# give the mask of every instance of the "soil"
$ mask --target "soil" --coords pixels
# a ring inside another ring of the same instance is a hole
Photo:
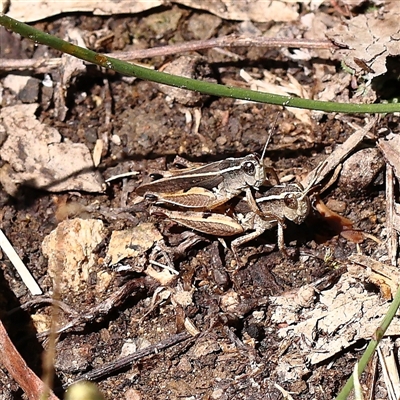
[[[278,367],[281,357],[290,355],[299,343],[278,337],[280,326],[271,321],[273,309],[268,298],[291,292],[322,279],[329,288],[340,278],[335,274],[337,266],[345,266],[349,256],[358,252],[373,256],[377,244],[369,239],[357,244],[339,235],[313,210],[302,225],[287,223],[284,236],[288,257],[277,248],[277,232],[274,228],[239,249],[240,270],[230,248],[231,238],[226,239],[227,248],[211,234],[187,239],[188,229],[148,214],[146,207],[140,207],[134,191],[152,173],[170,168],[176,154],[194,162],[206,163],[261,152],[267,136],[278,114],[277,124],[267,151],[267,161],[283,180],[289,176],[300,181],[353,132],[348,123],[364,126],[364,116],[311,115],[311,125],[301,122],[289,111],[268,105],[237,101],[225,98],[202,98],[197,106],[179,104],[171,100],[152,83],[124,78],[112,72],[89,67],[87,73],[72,80],[67,90],[67,115],[62,122],[56,116],[56,105],[39,92],[38,120],[58,129],[65,142],[84,143],[92,153],[98,138],[109,138],[98,168],[104,178],[130,171],[138,173],[130,178],[112,180],[104,193],[51,193],[22,184],[14,198],[1,191],[1,227],[48,297],[57,292],[48,273],[48,261],[42,250],[43,239],[64,220],[76,218],[103,220],[107,236],[94,252],[97,261],[81,287],[58,293],[58,298],[80,315],[89,317],[59,335],[55,365],[55,392],[62,398],[63,388],[81,375],[118,359],[124,354],[158,343],[185,331],[189,320],[199,334],[148,355],[128,366],[97,379],[98,384],[107,399],[283,399],[277,384],[299,399],[332,399],[349,377],[365,343],[362,339],[331,360],[315,365],[308,365],[303,376],[289,380]],[[11,310],[33,299],[4,255],[2,256],[0,285],[2,318],[13,341],[32,369],[41,377],[41,357],[47,342],[38,333],[41,320],[47,329],[53,308],[44,301],[10,314]],[[190,22],[204,13],[174,6],[182,15],[176,30],[165,32],[159,39],[146,21],[154,13],[163,13],[163,8],[142,16],[102,18],[87,15],[63,16],[35,26],[61,36],[68,24],[90,32],[108,25],[115,35],[98,48],[99,53],[124,50],[132,46],[133,33],[143,48],[171,43],[177,38],[194,39]],[[289,59],[277,49],[242,48],[234,50],[241,56],[239,61],[213,49],[199,52],[206,62],[209,74],[218,82],[243,85],[239,72],[242,67],[261,79],[263,69],[285,80],[288,72],[304,87],[310,88],[322,85],[301,64]],[[173,259],[172,263],[179,275],[165,285],[145,273],[153,250],[149,249],[138,257],[125,259],[117,265],[130,268],[123,272],[103,263],[111,232],[134,228],[142,222],[152,222],[162,235],[165,244],[156,260],[165,264],[164,250]],[[322,199],[340,204],[342,216],[349,218],[357,229],[380,238],[385,218],[384,172],[381,168],[367,185],[355,188],[342,180],[323,193]],[[33,57],[39,50],[32,43],[3,32],[11,49],[20,49],[12,58]],[[130,293],[105,312],[90,317],[92,310],[129,282],[134,282]],[[22,392],[4,370],[0,369],[0,392],[6,400],[23,398]],[[220,21],[216,28],[216,36],[236,31],[237,22]],[[378,124],[398,132],[398,117],[388,114]],[[20,102],[14,92],[3,90],[2,107]],[[102,292],[98,290],[98,276],[105,271],[112,277]],[[177,56],[142,61],[159,68]],[[74,317],[65,310],[57,314],[59,327]],[[200,124],[197,132],[193,120],[200,109]],[[339,61],[319,60],[328,64],[339,70]],[[337,97],[352,96],[348,85]],[[362,147],[374,147],[374,140],[365,140]],[[190,301],[176,300],[183,292],[189,296]],[[262,32],[268,29],[268,24],[255,24]],[[43,80],[43,73],[30,72],[33,77]],[[58,56],[54,50],[48,50],[48,57]],[[379,291],[371,285],[366,290]]]

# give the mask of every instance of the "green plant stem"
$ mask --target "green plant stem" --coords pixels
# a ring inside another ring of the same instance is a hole
[[[398,309],[400,305],[400,287],[399,287],[386,315],[380,325],[376,330],[374,335],[366,349],[358,364],[358,377],[363,372],[369,361],[373,355],[378,345],[385,333],[388,327],[396,314]],[[352,389],[354,385],[353,374],[349,379],[336,398],[336,400],[345,400],[349,394]]]
[[[396,112],[400,111],[400,104],[354,104],[327,102],[311,100],[260,92],[234,87],[227,86],[176,76],[161,72],[156,71],[115,59],[69,43],[54,36],[47,34],[7,16],[2,13],[0,15],[0,24],[7,28],[23,36],[32,40],[36,43],[47,45],[62,52],[103,67],[112,69],[121,74],[168,85],[216,96],[227,97],[291,107],[310,109],[328,112],[359,113],[383,113]]]

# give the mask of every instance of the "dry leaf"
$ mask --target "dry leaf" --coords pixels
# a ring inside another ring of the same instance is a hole
[[[400,135],[396,134],[390,134],[383,139],[378,139],[378,146],[382,152],[387,162],[393,167],[396,176],[400,181]]]
[[[298,353],[290,353],[290,358],[301,359],[304,364],[306,358],[312,365],[322,362],[347,348],[360,339],[365,339],[372,336],[377,326],[387,311],[389,305],[380,299],[378,294],[365,292],[364,285],[345,273],[336,285],[329,290],[320,292],[319,302],[313,310],[304,309],[300,311],[293,308],[291,299],[282,296],[271,299],[272,304],[277,306],[272,317],[272,321],[283,326],[279,331],[279,336],[283,338],[290,337],[292,342],[296,340]],[[400,329],[400,322],[399,317],[395,317],[387,333],[389,335],[398,334]],[[289,326],[283,325],[288,321],[296,321],[296,323],[291,322]],[[303,368],[300,362],[299,367]]]
[[[25,0],[10,0],[10,6],[7,15],[24,22],[29,22],[43,19],[47,17],[62,13],[73,12],[90,12],[97,15],[133,14],[141,12],[164,5],[165,1],[159,0],[133,1],[127,0],[95,2],[90,2],[78,0],[70,0],[66,2],[50,2],[43,0],[31,0],[28,8]],[[248,20],[259,22],[276,21],[283,21],[287,22],[296,20],[298,18],[297,5],[297,1],[285,0],[274,0],[266,2],[263,0],[254,0],[245,2],[232,0],[210,0],[206,2],[201,2],[197,0],[179,0],[171,2],[198,9],[205,10],[222,18],[227,19],[243,21]]]
[[[40,20],[50,16],[57,15],[61,13],[76,12],[90,12],[97,15],[132,14],[142,12],[163,5],[164,1],[160,0],[133,1],[127,0],[94,2],[77,0],[61,1],[50,2],[45,0],[30,0],[28,6],[26,0],[11,0],[9,8],[8,16],[23,22],[28,22]]]
[[[382,19],[374,13],[360,15],[336,26],[327,32],[327,37],[339,45],[344,46],[349,48],[349,50],[341,50],[338,52],[344,56],[343,60],[347,66],[359,72],[363,70],[368,73],[370,78],[384,74],[387,70],[386,65],[386,59],[390,56],[398,56],[400,53],[400,27],[398,23],[400,16],[400,9],[396,2],[388,2],[385,6],[385,12]]]
[[[232,0],[211,0],[204,2],[196,0],[180,0],[175,2],[192,8],[205,10],[224,19],[228,19],[242,21],[248,20],[257,22],[278,21],[288,22],[296,20],[299,15],[297,11],[297,3],[289,0],[286,1],[274,0],[266,2],[265,0],[240,1]]]
[[[348,267],[348,271],[352,276],[369,281],[378,286],[383,297],[387,300],[391,300],[395,295],[398,289],[398,285],[400,281],[400,273],[397,268],[393,267],[393,266],[382,263],[367,256],[358,254],[354,254],[349,257],[349,260],[355,264]]]
[[[3,108],[0,112],[0,124],[2,123],[8,136],[1,149],[1,159],[10,163],[4,166],[6,173],[0,173],[0,180],[9,194],[13,195],[17,189],[17,186],[21,184],[54,192],[70,190],[80,190],[90,192],[100,192],[104,190],[101,176],[93,170],[93,162],[88,148],[84,144],[76,143],[61,143],[61,136],[57,130],[39,122],[34,114],[38,106],[36,103],[27,105],[19,105]]]
[[[347,218],[344,217],[331,210],[324,204],[322,200],[318,197],[314,205],[317,211],[323,216],[325,220],[333,231],[337,234],[339,234],[346,239],[351,241],[354,243],[361,243],[364,241],[364,237],[361,231],[353,230],[353,222]]]

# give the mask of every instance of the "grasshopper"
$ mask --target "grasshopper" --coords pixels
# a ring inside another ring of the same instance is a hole
[[[267,230],[277,227],[278,247],[286,255],[284,240],[285,219],[298,224],[302,224],[312,209],[308,194],[314,185],[318,174],[325,164],[321,164],[316,170],[315,174],[306,189],[299,183],[279,184],[261,193],[255,201],[262,214],[253,212],[249,203],[243,199],[233,205],[233,213],[229,216],[229,209],[227,213],[184,211],[178,211],[162,207],[153,206],[150,210],[150,214],[168,218],[175,222],[203,233],[209,234],[220,237],[227,237],[237,235],[242,235],[232,241],[231,246],[236,259],[238,247],[259,236]]]
[[[212,210],[244,192],[246,193],[246,198],[253,212],[261,214],[253,197],[252,189],[258,190],[261,186],[270,184],[271,180],[268,173],[276,183],[280,183],[274,168],[264,166],[264,156],[269,139],[264,148],[261,159],[255,153],[239,158],[228,158],[224,160],[192,168],[187,168],[177,171],[169,172],[167,176],[146,184],[139,186],[136,191],[137,194],[156,204],[167,204],[198,211]]]
[[[243,199],[238,202],[233,208],[233,216],[214,212],[177,211],[155,206],[150,209],[150,214],[158,216],[165,217],[175,222],[203,233],[209,234],[220,237],[227,237],[237,235],[242,235],[232,241],[231,246],[236,259],[239,246],[259,236],[264,232],[277,226],[278,230],[278,247],[286,255],[283,230],[286,228],[285,219],[293,222],[297,224],[301,224],[309,214],[311,207],[307,191],[303,189],[301,185],[297,183],[276,185],[263,193],[255,200],[257,205],[262,212],[262,216],[252,211],[248,203]]]

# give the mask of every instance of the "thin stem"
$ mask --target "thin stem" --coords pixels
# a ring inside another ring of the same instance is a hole
[[[291,39],[260,37],[241,37],[233,35],[204,40],[192,41],[177,44],[157,47],[146,49],[133,50],[128,52],[123,52],[123,58],[116,54],[110,54],[111,57],[115,56],[122,60],[128,60],[139,59],[170,55],[185,52],[196,51],[214,48],[258,47],[269,48],[281,48],[283,47],[317,49],[328,49],[333,50],[339,48],[330,41],[299,39]]]

